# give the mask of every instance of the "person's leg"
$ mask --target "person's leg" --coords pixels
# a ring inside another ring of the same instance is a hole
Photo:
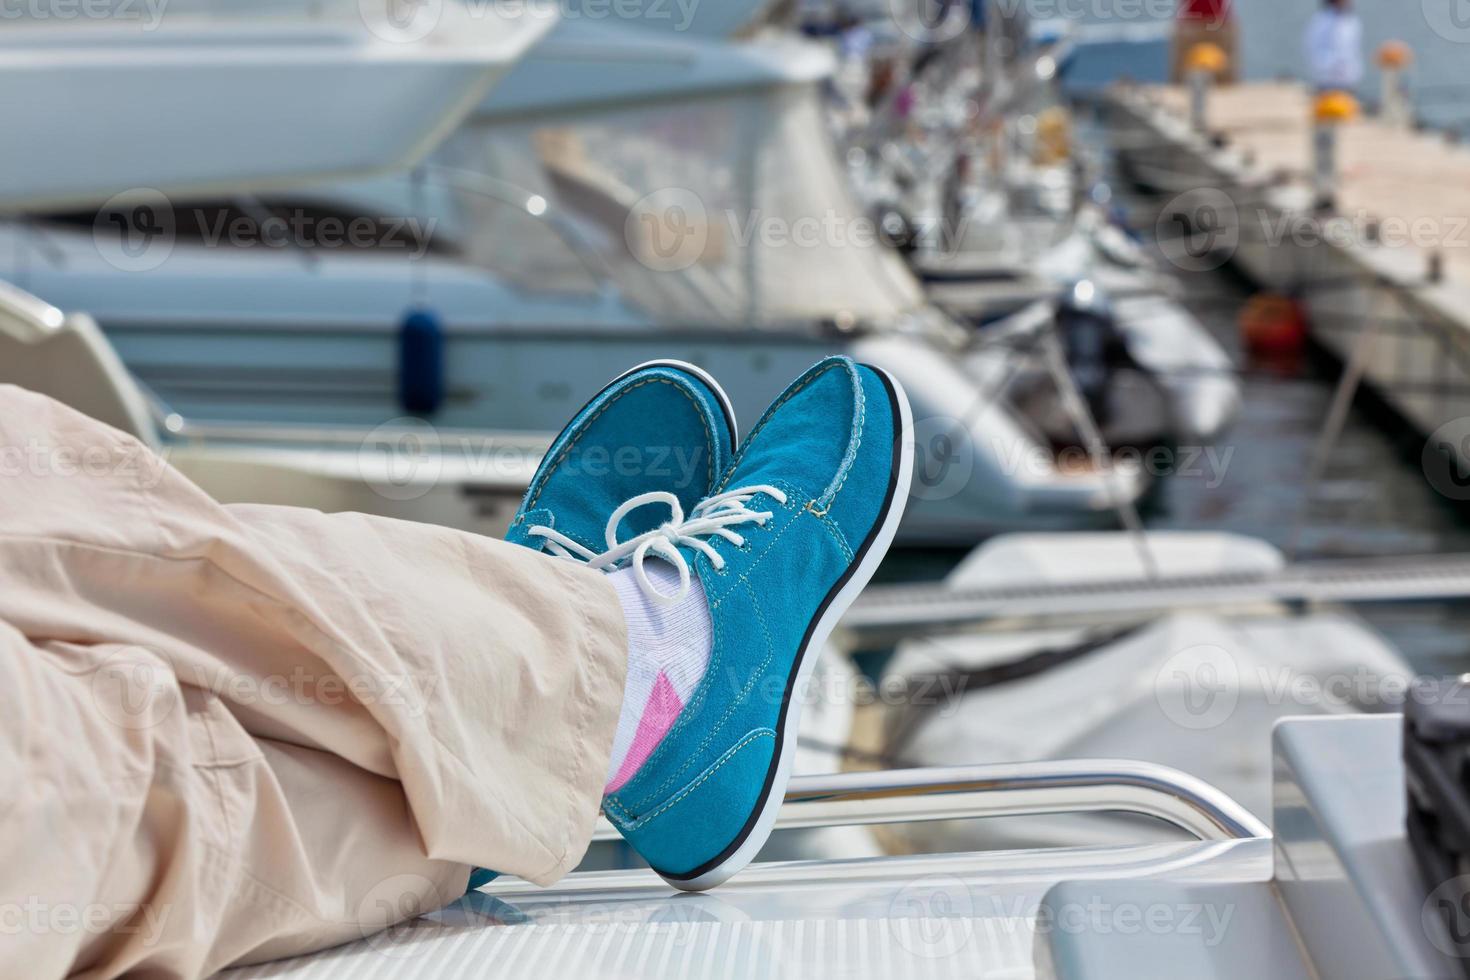
[[[0,522],[0,766],[8,781],[0,811],[0,865],[6,868],[0,914],[21,924],[27,970],[47,962],[112,976],[128,968],[181,977],[335,943],[458,897],[474,864],[549,883],[576,864],[590,837],[602,795],[626,669],[625,628],[615,591],[598,572],[475,535],[352,514],[330,515],[286,508],[221,507],[127,437],[38,395],[0,386],[0,459],[6,496]]]

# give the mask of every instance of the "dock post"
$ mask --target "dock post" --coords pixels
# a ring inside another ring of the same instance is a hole
[[[1208,127],[1207,103],[1210,84],[1228,67],[1228,57],[1222,48],[1212,43],[1202,42],[1190,48],[1186,58],[1187,77],[1190,93],[1190,113],[1191,125],[1195,132],[1204,133]]]
[[[1210,79],[1209,73],[1201,71],[1193,71],[1189,73],[1190,95],[1190,115],[1192,128],[1197,132],[1204,132],[1207,126],[1207,96]]]
[[[1319,96],[1314,104],[1313,137],[1313,167],[1314,205],[1318,211],[1335,208],[1338,169],[1337,164],[1338,131],[1342,124],[1356,117],[1359,108],[1353,96],[1343,91],[1328,91]]]
[[[1377,51],[1376,60],[1381,72],[1380,116],[1385,122],[1395,127],[1406,128],[1412,124],[1413,113],[1407,91],[1405,71],[1413,60],[1412,49],[1403,41],[1391,40],[1383,43]]]
[[[1314,207],[1318,210],[1329,210],[1335,205],[1336,187],[1336,131],[1334,126],[1317,121],[1313,128],[1314,192]]]

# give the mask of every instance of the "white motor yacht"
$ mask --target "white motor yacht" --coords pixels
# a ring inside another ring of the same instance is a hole
[[[908,383],[928,461],[901,532],[908,539],[962,544],[1001,527],[1107,524],[1149,484],[1137,464],[1063,466],[1008,398],[1004,380],[1012,351],[985,347],[925,302],[915,280],[891,251],[867,241],[822,126],[819,85],[832,71],[826,52],[790,37],[734,43],[569,18],[538,45],[414,173],[329,188],[173,201],[173,234],[140,264],[118,260],[113,229],[127,225],[127,209],[45,214],[0,230],[0,274],[59,309],[88,312],[180,431],[163,428],[182,465],[202,469],[201,456],[271,460],[337,474],[368,468],[412,473],[407,489],[352,494],[353,506],[495,532],[515,510],[526,468],[497,449],[542,441],[613,373],[656,356],[697,362],[722,379],[747,427],[790,379],[819,357],[839,351],[880,364]],[[333,217],[403,217],[397,236],[377,225],[378,248],[326,248],[315,238],[278,247],[254,230],[300,215],[315,229]],[[409,358],[404,333],[410,322],[430,329],[426,357]],[[234,477],[208,482],[222,494],[259,492]],[[412,458],[379,458],[379,450],[407,445]],[[414,511],[402,498],[454,502]],[[217,229],[250,229],[240,242]]]

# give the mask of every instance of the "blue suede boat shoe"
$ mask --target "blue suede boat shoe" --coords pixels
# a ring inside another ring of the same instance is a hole
[[[835,356],[810,368],[766,411],[711,494],[684,515],[675,507],[675,519],[616,545],[599,564],[629,563],[645,592],[655,587],[642,569],[646,560],[665,560],[679,570],[678,594],[661,596],[667,602],[687,597],[694,576],[705,591],[713,632],[709,666],[662,739],[631,777],[603,799],[606,816],[649,864],[674,887],[687,890],[710,889],[749,863],[769,836],[789,778],[806,680],[832,629],[870,579],[892,541],[908,495],[913,460],[911,411],[901,386],[885,372]],[[658,511],[648,496],[625,507]]]
[[[609,516],[626,501],[654,491],[676,500],[689,511],[709,494],[732,458],[738,441],[734,412],[726,393],[710,375],[692,364],[665,359],[640,365],[610,382],[577,413],[548,449],[506,534],[506,540],[561,557],[587,561],[610,548],[616,536],[630,538],[651,530],[655,509],[628,513],[609,525]]]

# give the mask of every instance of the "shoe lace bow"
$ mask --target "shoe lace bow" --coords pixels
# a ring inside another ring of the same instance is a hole
[[[715,570],[722,570],[727,562],[706,539],[717,536],[740,548],[746,539],[732,528],[750,522],[762,527],[774,514],[770,511],[754,511],[747,506],[756,495],[764,493],[783,506],[787,499],[785,493],[770,485],[753,485],[712,495],[695,506],[687,517],[677,496],[665,491],[650,491],[630,498],[613,511],[604,530],[607,550],[599,554],[546,525],[532,525],[526,534],[542,539],[542,549],[555,556],[583,562],[596,569],[610,569],[627,559],[640,588],[654,601],[669,606],[687,597],[691,586],[691,569],[680,548],[684,546],[706,556]],[[627,515],[641,507],[661,503],[670,507],[670,521],[625,541],[617,541],[617,527]],[[644,564],[651,554],[673,565],[679,576],[679,587],[674,593],[661,593],[647,575]]]

